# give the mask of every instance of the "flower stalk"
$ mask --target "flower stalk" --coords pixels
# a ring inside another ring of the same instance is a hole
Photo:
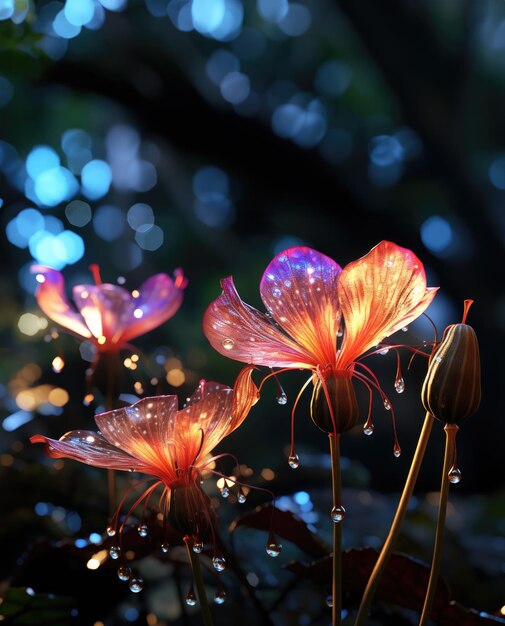
[[[342,510],[341,501],[341,478],[340,455],[340,434],[329,433],[329,437],[332,472],[332,487],[333,507],[332,511],[333,531],[333,560],[332,583],[332,626],[339,626],[341,623],[342,601],[342,522],[343,516],[337,519],[334,515],[337,510]]]
[[[368,582],[356,617],[355,626],[364,626],[366,622],[373,598],[381,578],[396,544],[402,526],[409,502],[415,486],[431,432],[434,421],[434,417],[427,411],[414,456],[394,518],[387,537]]]
[[[185,536],[184,538],[191,567],[194,582],[201,610],[202,618],[204,626],[213,626],[213,623],[205,591],[203,579],[198,554],[195,553],[192,548],[192,540],[189,536]]]
[[[431,569],[426,596],[419,624],[419,626],[426,626],[429,622],[435,596],[439,573],[442,554],[446,515],[450,484],[449,475],[454,461],[455,451],[455,443],[458,426],[455,424],[446,424],[444,428],[446,435],[446,442],[443,468],[439,500],[439,508],[435,542]]]

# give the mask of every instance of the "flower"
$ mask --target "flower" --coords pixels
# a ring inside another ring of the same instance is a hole
[[[159,503],[164,503],[163,512],[174,528],[191,539],[193,546],[200,546],[209,529],[213,532],[214,520],[209,500],[201,488],[202,472],[210,467],[209,455],[218,443],[242,423],[257,400],[257,389],[252,380],[251,368],[242,370],[233,389],[219,383],[202,381],[183,408],[179,410],[177,396],[169,395],[144,398],[131,406],[96,415],[95,420],[100,431],[74,430],[55,440],[38,434],[31,437],[31,443],[44,443],[46,455],[55,458],[70,458],[92,466],[117,470],[141,472],[154,478],[156,483],[146,488],[136,504],[149,497],[157,486],[162,485],[164,490]],[[114,517],[119,518],[119,509]]]
[[[438,288],[427,288],[423,264],[411,251],[388,241],[382,241],[363,257],[350,263],[343,269],[332,259],[308,247],[293,247],[278,254],[266,268],[260,286],[260,294],[268,311],[266,315],[243,302],[236,290],[231,276],[222,281],[223,294],[209,305],[203,320],[204,333],[214,348],[223,355],[245,363],[278,368],[311,370],[314,374],[313,419],[322,398],[329,409],[331,425],[324,418],[323,430],[340,433],[356,424],[357,414],[341,423],[338,417],[338,399],[330,397],[332,389],[347,396],[346,407],[355,407],[350,379],[354,377],[364,382],[369,388],[375,387],[385,397],[372,373],[357,361],[360,356],[421,315],[433,299]],[[339,384],[327,384],[337,379]]]
[[[157,274],[148,279],[138,290],[131,292],[120,286],[101,282],[97,265],[91,266],[97,284],[93,285],[85,284],[74,286],[73,295],[77,310],[72,307],[65,294],[65,285],[62,273],[46,266],[36,265],[31,268],[39,284],[36,294],[37,302],[44,313],[51,319],[75,334],[91,341],[100,352],[118,352],[131,340],[157,327],[174,315],[182,303],[184,289],[187,283],[182,271],[178,269],[174,271],[175,281],[163,273]]]

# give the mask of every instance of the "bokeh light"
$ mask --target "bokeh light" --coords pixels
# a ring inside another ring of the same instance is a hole
[[[450,246],[453,240],[453,231],[449,222],[444,218],[438,215],[433,215],[423,222],[421,226],[421,237],[424,245],[431,251],[435,253],[441,253],[447,250]]]

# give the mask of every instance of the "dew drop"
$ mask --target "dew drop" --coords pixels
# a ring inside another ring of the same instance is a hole
[[[148,528],[146,524],[140,524],[137,529],[139,536],[144,538],[148,536]]]
[[[287,396],[285,392],[281,392],[276,398],[277,403],[280,405],[286,405],[288,401],[288,400]]]
[[[374,424],[370,422],[366,422],[368,423],[365,423],[363,428],[363,432],[366,436],[370,436],[373,434],[374,430]]]
[[[215,604],[221,605],[225,602],[226,594],[224,590],[220,589],[218,589],[215,594],[214,599]]]
[[[391,267],[395,264],[394,263],[392,260],[388,260],[386,264],[388,268],[389,267]]]
[[[394,446],[393,451],[394,456],[398,459],[401,455],[401,448],[397,442]]]
[[[116,532],[115,528],[113,526],[109,525],[106,529],[106,534],[110,537],[111,537],[115,536]]]
[[[226,567],[226,564],[225,559],[219,556],[214,556],[212,560],[213,565],[215,570],[219,572],[223,571]]]
[[[405,388],[405,383],[403,378],[401,377],[400,377],[395,380],[394,386],[397,393],[400,394],[404,392]]]
[[[221,496],[226,499],[227,498],[228,498],[230,493],[229,488],[225,486],[221,490]]]
[[[337,332],[337,337],[339,337],[339,338],[343,336],[343,330],[341,329],[340,328]]]
[[[434,360],[439,363],[442,361],[442,357],[438,356],[434,358]]]
[[[132,574],[132,571],[130,567],[126,565],[123,565],[118,568],[117,572],[118,578],[122,581],[126,581],[130,579]]]
[[[129,467],[128,472],[133,473],[136,471],[134,468],[130,468]]]
[[[109,550],[109,554],[112,559],[116,560],[119,558],[121,551],[121,550],[120,546],[114,545],[115,546],[111,546]]]
[[[272,295],[276,298],[280,298],[282,294],[281,290],[277,287],[272,290]]]
[[[327,607],[332,608],[333,606],[333,597],[330,595],[328,595],[325,600]]]
[[[386,410],[390,410],[391,409],[391,405],[388,399],[389,398],[384,398],[383,405],[384,403],[384,407]]]
[[[162,552],[165,553],[167,553],[169,549],[169,544],[167,543],[162,543],[160,547]]]
[[[143,590],[144,583],[143,579],[140,577],[135,577],[130,579],[129,587],[132,592],[134,593],[138,593]]]
[[[234,348],[235,343],[232,339],[228,338],[227,338],[222,341],[222,345],[225,350],[230,350]]]
[[[299,466],[299,458],[297,454],[293,454],[288,457],[288,462],[289,466],[293,469],[297,469]]]
[[[282,545],[278,543],[272,541],[267,544],[266,548],[266,552],[270,557],[274,558],[278,557],[281,552],[282,548]]]
[[[192,547],[193,552],[198,554],[202,552],[203,548],[203,543],[201,542],[195,542]]]
[[[190,591],[187,595],[185,599],[186,604],[189,606],[195,606],[197,602],[194,592]]]
[[[389,348],[384,348],[378,351],[379,356],[380,355],[387,355],[389,351]]]
[[[341,506],[334,506],[331,511],[331,518],[334,523],[338,523],[342,522],[345,517],[345,509],[344,507],[340,505]]]
[[[406,327],[402,327],[401,330],[403,332],[407,332],[408,330],[408,326],[404,326]]]
[[[284,284],[287,288],[290,288],[292,284],[291,280],[286,280],[285,279]]]
[[[237,497],[238,503],[242,504],[246,502],[246,495],[243,493],[239,493]]]
[[[458,468],[453,466],[450,470],[448,474],[448,478],[450,483],[455,484],[459,483],[461,480],[462,476],[461,472]]]

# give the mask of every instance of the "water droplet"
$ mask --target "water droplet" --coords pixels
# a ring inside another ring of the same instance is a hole
[[[225,559],[219,556],[214,556],[212,560],[213,565],[215,570],[219,572],[224,570],[226,568],[226,564]]]
[[[139,536],[144,538],[148,536],[149,532],[148,533],[148,528],[146,524],[140,524],[137,529]]]
[[[401,448],[397,442],[394,446],[393,451],[394,456],[398,459],[401,455]]]
[[[326,605],[330,608],[334,607],[333,606],[333,599],[331,595],[328,595],[326,598]]]
[[[281,290],[277,287],[272,290],[272,295],[276,298],[280,298],[282,294]]]
[[[282,549],[282,545],[275,542],[270,541],[267,545],[266,548],[266,552],[269,556],[274,558],[279,556],[279,553],[280,555]]]
[[[439,363],[442,361],[442,357],[438,356],[434,358],[434,360]]]
[[[229,488],[225,486],[220,490],[221,492],[221,496],[224,498],[228,498],[230,493]]]
[[[287,288],[290,288],[292,284],[291,280],[286,280],[285,279],[284,284]]]
[[[388,260],[386,264],[388,268],[389,267],[392,267],[394,264],[392,260]]]
[[[193,552],[198,554],[202,552],[203,548],[203,543],[201,542],[195,542],[192,547]]]
[[[297,469],[299,466],[299,458],[297,454],[293,454],[288,457],[288,462],[289,466],[293,469]]]
[[[106,532],[109,537],[111,537],[115,536],[116,532],[115,528],[111,525],[106,528]]]
[[[276,398],[277,403],[280,405],[286,405],[288,400],[287,396],[285,392],[281,392]]]
[[[119,558],[121,551],[121,550],[120,546],[115,545],[110,547],[109,552],[110,557],[115,560]]]
[[[400,377],[395,380],[394,386],[397,393],[400,394],[404,392],[405,388],[405,383],[403,378],[401,377]]]
[[[389,351],[389,348],[384,348],[378,351],[379,356],[380,355],[387,355]]]
[[[383,402],[385,410],[389,410],[391,409],[391,405],[388,399],[389,398],[384,398]]]
[[[196,597],[193,591],[189,591],[185,599],[186,604],[189,606],[195,606],[197,603]]]
[[[226,594],[224,590],[222,589],[218,589],[215,594],[214,599],[215,604],[221,605],[225,602]]]
[[[117,573],[118,577],[121,581],[125,581],[129,580],[132,574],[132,571],[130,567],[126,565],[123,565],[118,568]]]
[[[132,592],[134,593],[138,593],[143,590],[144,583],[143,579],[140,577],[135,577],[130,579],[129,587]]]
[[[160,547],[162,552],[165,553],[167,553],[169,549],[169,544],[167,543],[162,543]]]
[[[135,470],[134,468],[130,468],[129,467],[128,472],[132,473],[136,471]]]
[[[345,518],[345,514],[346,512],[344,507],[340,505],[341,506],[334,506],[331,511],[331,515],[330,513],[331,518],[334,523],[340,523]]]
[[[232,339],[228,338],[227,338],[222,341],[222,345],[225,350],[230,350],[234,348],[235,343]]]
[[[459,483],[461,480],[462,476],[461,472],[458,468],[453,466],[450,470],[448,474],[448,478],[450,483],[455,484]]]
[[[238,502],[241,504],[245,503],[246,501],[246,495],[243,493],[239,493],[237,497]]]
[[[404,326],[406,327],[402,327],[401,330],[403,332],[407,332],[408,330],[408,326]]]
[[[343,336],[343,330],[341,329],[340,328],[337,332],[337,337],[339,337],[339,338]]]
[[[370,436],[373,434],[374,430],[374,424],[370,422],[368,422],[364,424],[363,429],[363,433],[368,436]]]

